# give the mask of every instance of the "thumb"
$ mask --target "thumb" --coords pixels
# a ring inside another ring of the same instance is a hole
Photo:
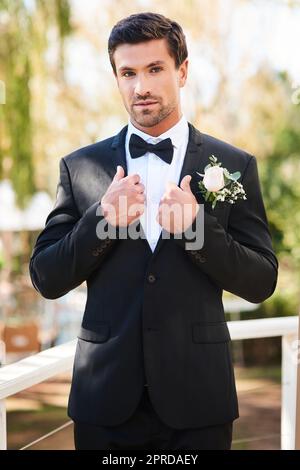
[[[113,179],[113,181],[118,181],[123,178],[125,174],[124,171],[123,167],[119,165],[118,164],[116,173]]]
[[[181,189],[186,192],[192,192],[190,186],[190,182],[192,178],[191,175],[186,175],[182,180],[180,186]]]

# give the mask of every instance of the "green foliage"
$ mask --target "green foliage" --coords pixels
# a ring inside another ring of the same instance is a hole
[[[268,156],[261,165],[261,178],[263,189],[263,194],[273,239],[275,249],[280,257],[288,255],[292,266],[299,271],[300,265],[300,187],[299,183],[300,163],[300,129],[296,129],[291,122],[290,127],[287,123],[274,137],[274,149]],[[296,112],[300,115],[299,107]]]
[[[10,137],[10,155],[13,161],[11,176],[13,182],[17,193],[19,205],[23,207],[26,201],[26,197],[33,194],[35,190],[32,147],[32,131],[30,111],[31,101],[31,93],[29,87],[29,82],[31,74],[29,58],[23,55],[23,63],[13,64],[13,70],[7,87],[8,93],[7,101],[5,108],[7,130]]]
[[[56,19],[59,31],[59,35],[62,39],[69,35],[72,31],[70,20],[71,11],[70,10],[70,5],[68,0],[55,0],[56,14]]]
[[[1,107],[1,130],[3,135],[0,141],[0,176],[10,178],[16,191],[18,203],[22,208],[26,204],[27,198],[33,194],[35,190],[34,159],[34,136],[35,130],[33,126],[32,111],[33,95],[32,97],[31,82],[35,78],[33,64],[36,54],[42,55],[47,46],[47,28],[40,28],[40,22],[43,17],[47,26],[56,24],[61,42],[63,48],[63,39],[71,32],[70,21],[70,9],[68,0],[57,0],[53,3],[39,0],[31,4],[23,0],[0,0],[0,13],[5,19],[4,26],[1,30],[0,53],[0,77],[6,83],[6,104]],[[9,163],[7,169],[2,168],[5,157]],[[63,54],[61,54],[61,62],[63,62]]]

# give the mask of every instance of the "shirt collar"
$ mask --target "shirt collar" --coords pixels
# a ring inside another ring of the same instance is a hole
[[[158,136],[154,137],[142,131],[135,127],[129,119],[128,124],[127,136],[128,142],[132,133],[136,134],[145,140],[146,142],[157,143],[167,138],[171,138],[173,146],[177,149],[184,140],[188,134],[188,123],[186,117],[182,115],[181,119],[173,126],[165,132]]]

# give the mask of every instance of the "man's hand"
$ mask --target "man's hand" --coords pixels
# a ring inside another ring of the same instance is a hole
[[[179,188],[175,183],[169,182],[168,181],[166,190],[160,202],[158,213],[156,220],[164,229],[171,233],[182,233],[192,224],[198,212],[199,208],[197,201],[190,188],[191,175],[186,175],[182,180]]]
[[[128,226],[144,212],[144,202],[146,198],[144,193],[145,187],[140,181],[140,176],[135,174],[124,177],[124,170],[122,166],[118,166],[117,171],[110,185],[100,201],[105,219],[113,226]]]

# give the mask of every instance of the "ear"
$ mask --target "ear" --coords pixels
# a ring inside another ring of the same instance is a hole
[[[188,67],[188,58],[186,58],[184,62],[180,65],[179,70],[179,86],[182,87],[184,86],[187,79]]]

